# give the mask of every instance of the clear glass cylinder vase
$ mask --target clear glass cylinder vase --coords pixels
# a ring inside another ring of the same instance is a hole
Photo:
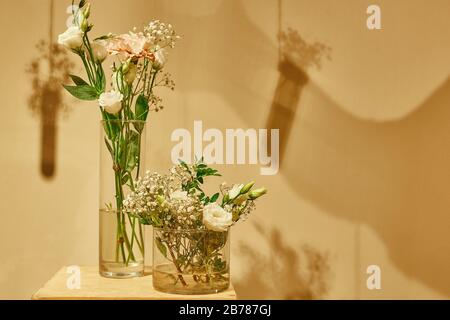
[[[145,160],[145,148],[146,126],[144,121],[115,120],[105,120],[100,123],[101,138],[100,143],[100,165],[99,240],[99,271],[102,276],[114,278],[126,278],[142,276],[144,272],[144,245],[145,241],[144,227],[132,212],[124,212],[123,207],[123,201],[134,188],[135,183],[141,173],[145,172],[144,168]]]
[[[159,228],[153,228],[153,285],[156,290],[168,293],[181,294],[205,294],[221,292],[227,289],[230,283],[230,274],[229,269],[230,257],[229,230],[224,232],[218,232],[207,230],[199,230],[195,229],[185,230],[179,230]]]

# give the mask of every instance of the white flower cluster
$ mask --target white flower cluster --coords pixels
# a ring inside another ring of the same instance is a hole
[[[162,48],[169,46],[169,47],[174,48],[176,41],[181,38],[175,33],[172,24],[166,24],[158,20],[153,20],[144,28],[144,32],[150,41],[152,43]]]
[[[123,202],[125,210],[135,213],[144,221],[157,227],[166,227],[172,229],[178,229],[195,228],[201,224],[201,214],[204,207],[197,197],[190,195],[185,191],[180,190],[180,181],[177,175],[171,174],[163,176],[157,173],[153,173],[147,172],[143,179],[138,179],[136,183],[135,192],[131,193]]]

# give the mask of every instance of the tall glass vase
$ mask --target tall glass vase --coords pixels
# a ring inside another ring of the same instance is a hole
[[[102,276],[114,278],[126,278],[142,276],[144,271],[144,227],[133,212],[124,212],[123,207],[123,201],[134,188],[135,183],[139,176],[144,170],[145,158],[145,121],[116,120],[101,120],[100,163],[99,242],[99,271]]]

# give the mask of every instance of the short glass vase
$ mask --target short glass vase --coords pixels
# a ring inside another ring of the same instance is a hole
[[[229,230],[221,232],[206,230],[191,229],[187,230],[183,229],[178,230],[159,228],[153,228],[153,285],[156,290],[167,293],[192,295],[217,293],[228,289],[230,282],[230,247],[229,240],[230,234]]]

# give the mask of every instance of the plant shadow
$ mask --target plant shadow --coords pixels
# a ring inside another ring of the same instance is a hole
[[[278,71],[279,73],[276,87],[267,120],[266,127],[269,130],[279,130],[279,156],[280,162],[284,157],[285,151],[288,144],[291,133],[303,90],[310,80],[306,70],[312,67],[319,69],[321,68],[323,58],[331,60],[331,48],[323,43],[319,42],[308,42],[300,35],[299,31],[291,28],[279,32],[278,38],[279,40],[279,56]],[[268,149],[273,152],[270,139]]]
[[[32,59],[26,69],[26,73],[30,76],[32,88],[27,102],[29,108],[33,115],[38,117],[40,121],[40,171],[42,176],[46,179],[51,179],[55,176],[56,166],[57,142],[58,121],[60,113],[67,114],[69,109],[64,103],[61,83],[68,83],[70,71],[75,65],[69,60],[66,50],[59,45],[53,42],[53,11],[54,1],[50,1],[50,13],[49,40],[42,39],[36,46],[37,53],[37,57]]]
[[[326,295],[329,289],[329,284],[330,270],[328,253],[321,252],[309,245],[302,245],[298,249],[285,243],[281,231],[275,228],[268,230],[264,228],[259,224],[255,224],[255,228],[268,245],[269,251],[267,255],[262,254],[247,244],[241,242],[240,249],[240,253],[247,264],[255,267],[250,269],[242,278],[233,283],[239,299],[267,299],[308,300],[321,299]]]

